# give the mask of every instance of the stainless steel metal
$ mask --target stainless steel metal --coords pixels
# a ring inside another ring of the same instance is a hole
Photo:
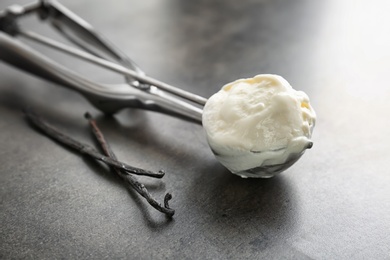
[[[303,150],[297,153],[291,153],[288,157],[285,162],[279,164],[275,164],[261,165],[250,169],[244,170],[245,171],[234,173],[242,177],[247,178],[270,178],[286,170],[298,161],[304,153],[306,149],[310,149],[314,143],[310,142]]]
[[[151,86],[147,89],[141,89],[130,87],[126,84],[110,85],[93,82],[83,77],[37,52],[11,37],[5,34],[0,32],[0,58],[8,63],[21,69],[82,93],[90,102],[105,113],[113,113],[123,108],[127,107],[140,108],[164,113],[201,123],[202,109],[199,108],[184,101],[169,95],[155,86]]]
[[[126,107],[146,109],[171,115],[188,120],[201,123],[202,111],[202,106],[206,103],[207,99],[146,76],[138,66],[129,58],[96,32],[90,25],[60,4],[55,1],[40,1],[42,2],[21,6],[12,6],[0,14],[0,42],[0,58],[12,65],[31,73],[82,93],[92,104],[105,113],[114,113],[119,110]],[[13,37],[21,36],[34,41],[119,73],[125,76],[127,84],[111,85],[94,82],[63,66],[31,48]],[[38,13],[42,19],[46,19],[67,38],[86,51],[84,51],[64,44],[35,33],[18,28],[17,18],[34,12]]]
[[[79,58],[90,62],[113,71],[133,78],[144,84],[146,84],[157,87],[172,94],[176,95],[188,100],[192,101],[201,105],[205,105],[207,99],[175,87],[147,76],[145,76],[127,68],[87,53],[61,43],[40,35],[33,32],[19,30],[21,35],[29,39],[43,44]]]
[[[101,35],[94,30],[92,26],[62,5],[58,2],[53,0],[43,0],[22,6],[18,5],[12,5],[0,14],[1,20],[0,26],[4,25],[7,30],[1,29],[9,34],[16,35],[19,33],[19,27],[16,20],[20,17],[36,13],[40,19],[49,22],[53,27],[61,32],[65,37],[85,50],[98,56],[114,60],[121,64],[134,70],[141,74],[143,74],[142,70],[128,57]]]

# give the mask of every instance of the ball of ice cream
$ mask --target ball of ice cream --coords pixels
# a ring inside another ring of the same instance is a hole
[[[306,149],[312,146],[311,136],[315,121],[315,113],[310,104],[308,96],[304,92],[294,90],[285,79],[278,75],[264,74],[246,79],[240,79],[226,85],[218,92],[209,98],[204,108],[202,121],[210,147],[218,160],[232,172],[243,177],[270,177],[274,174],[284,170],[293,164],[303,153]]]

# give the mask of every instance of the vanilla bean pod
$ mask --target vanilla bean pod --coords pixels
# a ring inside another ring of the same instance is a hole
[[[110,167],[124,180],[143,197],[146,199],[149,204],[157,210],[165,214],[170,217],[174,216],[175,211],[169,207],[169,203],[168,202],[172,197],[171,193],[167,193],[164,198],[164,206],[157,202],[150,194],[146,188],[142,183],[138,182],[134,176],[124,173],[122,169],[114,166]],[[96,122],[88,112],[85,114],[85,118],[88,119],[90,125],[93,133],[95,137],[100,145],[102,149],[104,154],[112,159],[117,160],[117,158],[105,138],[102,132],[99,128]]]
[[[47,135],[53,139],[81,153],[89,156],[95,159],[103,162],[109,165],[120,169],[127,174],[132,173],[138,175],[142,175],[150,177],[161,178],[166,174],[162,171],[160,171],[157,173],[128,165],[124,163],[103,155],[89,145],[81,143],[70,137],[66,135],[47,123],[40,117],[27,108],[24,112],[31,123],[41,130]]]

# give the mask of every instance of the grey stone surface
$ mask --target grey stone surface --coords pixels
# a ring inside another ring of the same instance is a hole
[[[296,88],[307,92],[318,115],[318,122],[313,137],[314,145],[297,164],[277,177],[266,180],[246,180],[232,175],[215,160],[208,147],[201,127],[184,121],[151,112],[125,110],[110,118],[104,117],[79,94],[26,74],[0,63],[0,259],[111,259],[115,258],[146,259],[390,259],[390,122],[389,117],[390,19],[386,11],[390,6],[386,0],[371,2],[363,1],[257,0],[143,1],[63,0],[64,4],[91,23],[136,61],[149,75],[207,98],[228,81],[261,73],[280,73]],[[32,129],[26,122],[20,109],[28,105],[50,120],[53,124],[81,140],[94,144],[87,123],[83,117],[85,110],[95,115],[119,158],[131,164],[153,170],[164,169],[167,173],[163,180],[141,179],[160,202],[165,192],[173,192],[171,204],[177,212],[171,221],[149,206],[135,193],[127,190],[123,184],[104,167],[61,146]],[[101,82],[120,82],[121,78],[53,52],[45,51],[67,65]],[[53,36],[55,34],[28,18],[24,26]],[[12,3],[24,1],[2,0],[0,4],[1,9]]]

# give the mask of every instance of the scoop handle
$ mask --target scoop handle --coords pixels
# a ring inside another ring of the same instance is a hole
[[[12,37],[0,31],[0,59],[15,67],[42,78],[66,87],[77,91],[84,95],[92,104],[105,113],[114,113],[123,108],[128,107],[137,108],[154,111],[170,115],[201,124],[202,110],[174,97],[172,97],[157,88],[152,87],[146,91],[140,90],[125,84],[119,85],[110,85],[102,84],[88,80],[75,72],[61,65],[38,52]]]
[[[87,90],[95,88],[90,81],[73,72],[41,54],[11,36],[7,35],[6,33],[0,32],[0,59],[15,67],[37,76],[80,92],[84,94],[91,93]]]

